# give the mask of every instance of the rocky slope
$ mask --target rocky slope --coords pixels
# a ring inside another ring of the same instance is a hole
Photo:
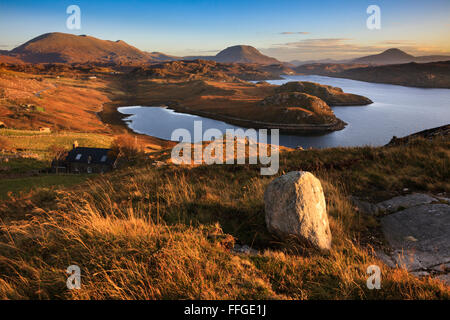
[[[264,113],[270,112],[269,108],[275,108],[278,110],[277,121],[281,123],[299,123],[322,124],[334,123],[338,120],[329,106],[321,99],[315,96],[304,93],[296,92],[282,92],[267,97],[260,102],[260,105],[265,108]]]

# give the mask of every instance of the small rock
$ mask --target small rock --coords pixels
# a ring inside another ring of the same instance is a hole
[[[273,180],[268,186],[264,194],[265,208],[265,218],[267,227],[269,231],[283,237],[295,236],[316,248],[328,251],[331,247],[331,236],[323,191],[320,181],[309,172],[296,171],[290,172]]]

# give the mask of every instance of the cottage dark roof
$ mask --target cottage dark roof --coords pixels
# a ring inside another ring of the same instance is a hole
[[[80,147],[76,147],[69,152],[66,161],[70,162],[81,163],[89,163],[90,158],[90,163],[95,164],[105,164],[112,165],[116,159],[113,157],[111,157],[109,153],[112,149],[96,148]]]

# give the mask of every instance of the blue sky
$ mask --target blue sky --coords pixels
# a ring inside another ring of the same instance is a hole
[[[91,0],[87,1],[34,1],[22,0],[10,1],[0,0],[0,49],[10,49],[43,33],[58,31],[77,34],[86,34],[102,39],[126,41],[142,50],[163,52],[178,55],[211,55],[230,45],[243,44],[253,45],[265,53],[285,61],[294,59],[345,58],[375,53],[390,47],[398,47],[416,55],[450,53],[450,0],[409,1],[399,0],[394,1],[362,0],[339,1],[331,0],[324,1],[242,0],[202,1],[198,0],[184,1],[140,1],[136,0],[120,1]],[[81,30],[70,30],[66,28],[66,8],[74,3],[81,8]],[[381,30],[368,30],[366,26],[367,17],[366,8],[373,3],[381,8]]]

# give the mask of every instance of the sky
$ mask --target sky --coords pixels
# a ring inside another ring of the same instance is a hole
[[[386,0],[340,0],[310,1],[264,0],[232,0],[148,1],[138,0],[116,1],[109,0],[69,1],[42,0],[38,1],[20,0],[0,0],[0,50],[9,50],[41,34],[49,32],[62,32],[76,34],[85,34],[107,40],[122,40],[144,51],[157,51],[179,56],[194,55],[212,55],[229,46],[243,44],[254,46],[266,54],[284,61],[298,60],[345,59],[377,53],[389,48],[396,47],[414,55],[450,54],[450,0]],[[69,30],[65,22],[69,16],[65,11],[69,5],[78,5],[81,11],[81,30]],[[367,28],[366,21],[370,15],[366,11],[369,5],[377,5],[380,9],[380,29],[371,30]]]

